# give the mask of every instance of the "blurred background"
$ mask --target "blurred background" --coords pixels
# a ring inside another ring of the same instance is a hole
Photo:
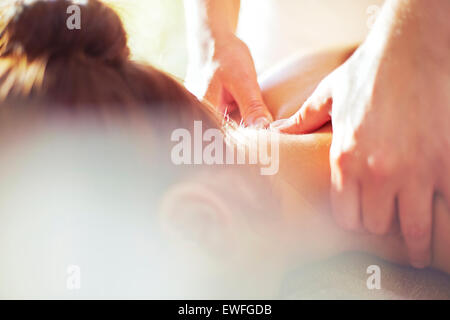
[[[263,73],[292,56],[323,48],[357,43],[363,41],[374,22],[384,0],[241,0],[241,10],[238,34],[248,45],[252,53],[258,73]],[[277,288],[280,284],[275,282],[275,297],[301,299],[327,298],[332,299],[428,299],[432,298],[446,299],[450,297],[450,280],[444,275],[437,272],[420,273],[408,268],[397,266],[367,255],[353,253],[329,259],[324,262],[310,264],[292,271],[281,281],[281,290]],[[188,64],[183,0],[104,0],[115,8],[122,18],[129,35],[129,44],[132,51],[133,59],[151,64],[172,74],[181,79],[185,76]],[[382,291],[368,291],[366,287],[366,274],[359,272],[372,264],[381,266],[385,270]],[[263,290],[271,287],[267,278],[265,283],[253,287],[257,281],[246,292],[244,284],[240,284],[240,294],[245,297],[247,293],[253,297],[256,292],[264,296]]]
[[[125,25],[129,38],[129,45],[132,50],[133,59],[151,64],[167,71],[178,77],[184,78],[187,64],[185,33],[185,25],[183,0],[103,0],[112,6],[120,15]]]
[[[81,130],[69,130],[65,127],[47,127],[21,145],[13,143],[0,153],[0,211],[2,218],[0,225],[0,257],[4,257],[0,266],[0,298],[188,298],[208,297],[313,299],[317,298],[364,299],[429,298],[446,299],[450,298],[450,278],[438,272],[422,273],[382,261],[374,257],[353,253],[298,267],[285,274],[271,268],[269,262],[259,265],[243,277],[227,278],[224,274],[205,276],[209,262],[182,256],[174,262],[167,252],[165,242],[160,241],[151,213],[156,211],[156,192],[168,174],[159,168],[157,173],[148,169],[147,138],[142,145],[129,143],[135,140],[125,131],[114,131],[107,135],[88,127]],[[361,41],[369,30],[383,0],[241,0],[242,8],[238,34],[250,46],[258,71],[262,73],[292,55],[323,47],[341,45]],[[128,33],[133,59],[151,64],[183,79],[188,65],[183,0],[103,0],[115,8],[123,20]],[[367,291],[365,270],[368,265],[380,265],[383,269],[382,291]],[[67,286],[68,266],[79,266],[82,275],[81,290],[72,290]],[[201,274],[202,283],[192,274]]]
[[[318,48],[358,42],[363,40],[371,25],[383,0],[241,0],[241,13],[238,34],[249,46],[254,58],[257,69],[260,73],[268,69],[291,55]],[[183,0],[104,0],[116,9],[122,18],[129,35],[129,42],[134,59],[147,62],[168,72],[180,78],[184,78],[187,65],[187,57],[185,33],[185,22]]]

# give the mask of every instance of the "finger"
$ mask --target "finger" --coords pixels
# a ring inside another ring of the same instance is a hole
[[[404,237],[411,263],[414,267],[421,268],[428,266],[431,262],[431,254],[430,250],[431,244],[432,216],[433,188],[425,188],[417,184],[410,184],[400,191],[399,196],[399,214],[402,233]]]
[[[400,236],[401,234],[401,230],[399,217],[398,212],[399,212],[398,207],[398,197],[397,195],[394,199],[394,215],[392,219],[392,225],[388,233],[388,234],[393,235]]]
[[[441,176],[439,180],[440,180],[438,184],[438,189],[437,191],[442,194],[447,203],[447,205],[450,209],[450,163],[446,166],[444,165]]]
[[[296,134],[311,132],[319,128],[330,120],[330,113],[332,105],[332,98],[331,89],[327,81],[323,81],[297,112],[288,119],[281,120],[274,122],[271,126],[272,129],[285,133]]]
[[[330,158],[332,187],[331,185],[331,196],[332,212],[335,219],[338,224],[345,229],[354,231],[361,230],[360,203],[360,190],[358,182],[349,174],[348,167],[342,167],[342,162],[347,162],[344,157],[336,158],[334,156]],[[344,165],[348,166],[348,162]]]
[[[220,108],[219,110],[222,114],[227,115],[231,114],[232,113],[237,110],[238,110],[238,106],[236,102],[232,96],[227,90],[223,89],[222,94],[222,100],[220,104]]]
[[[393,187],[387,186],[381,182],[368,181],[361,187],[362,213],[363,226],[370,232],[377,235],[386,235],[391,229],[395,214],[395,190]]]
[[[214,77],[209,84],[207,89],[204,95],[201,100],[205,100],[209,103],[213,105],[218,111],[222,113],[225,110],[222,110],[221,99],[223,93],[223,89],[221,84],[217,76],[214,76]]]
[[[443,189],[443,191],[444,189],[443,194],[445,201],[446,199],[447,205],[450,209],[450,181],[447,181],[447,182]]]
[[[236,83],[230,87],[229,91],[237,103],[241,114],[243,124],[250,126],[254,125],[265,126],[269,125],[273,120],[272,116],[263,99],[259,85],[257,81],[256,72],[246,79],[248,80],[237,79],[232,82]]]

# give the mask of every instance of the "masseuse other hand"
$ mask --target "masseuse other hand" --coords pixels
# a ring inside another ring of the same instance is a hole
[[[422,1],[418,0],[388,1],[365,42],[346,63],[322,81],[313,94],[292,118],[272,124],[274,128],[286,133],[305,133],[315,130],[331,119],[333,127],[333,138],[330,155],[333,212],[339,224],[354,231],[363,227],[375,234],[384,234],[389,231],[397,210],[401,228],[408,250],[411,263],[417,267],[425,267],[431,263],[430,249],[432,230],[432,207],[434,191],[442,193],[450,204],[450,58],[449,54],[450,32],[450,20],[445,16],[450,10],[450,0]]]
[[[259,85],[257,80],[257,76],[252,57],[246,44],[233,34],[231,34],[226,37],[212,40],[208,47],[209,52],[202,53],[202,59],[192,59],[188,69],[188,75],[186,79],[186,85],[199,99],[208,101],[222,113],[230,113],[239,108],[244,125],[265,127],[272,121],[272,117],[263,100]]]

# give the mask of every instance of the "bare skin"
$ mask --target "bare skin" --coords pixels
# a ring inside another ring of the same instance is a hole
[[[219,259],[217,266],[221,270],[229,268],[235,272],[257,277],[255,270],[267,269],[275,284],[284,270],[312,260],[320,260],[347,251],[366,252],[387,260],[401,264],[408,264],[408,250],[397,223],[389,235],[379,236],[368,233],[356,233],[344,230],[336,224],[331,214],[329,153],[332,137],[330,124],[311,134],[280,136],[279,173],[267,180],[261,180],[260,172],[242,171],[234,172],[232,167],[223,175],[220,167],[205,176],[205,180],[191,181],[166,197],[166,205],[173,208],[166,211],[165,220],[172,224],[182,225],[182,229],[174,232],[187,234],[191,223],[195,234],[202,230],[195,240],[202,247]],[[327,51],[298,58],[271,73],[261,81],[264,98],[271,112],[278,118],[288,117],[294,113],[299,103],[303,103],[323,77],[343,63],[355,48],[346,48]],[[435,223],[433,231],[432,250],[433,257],[431,267],[450,274],[450,257],[447,252],[450,241],[450,212],[442,197],[436,195],[433,208]],[[188,210],[190,214],[185,216],[185,210],[193,200],[195,209],[209,207],[209,210]],[[260,190],[267,188],[271,189],[271,194],[261,196]],[[247,209],[245,203],[259,206],[254,210]],[[268,135],[277,134],[270,131],[261,131]],[[278,203],[274,208],[273,200]],[[248,215],[252,210],[253,216]]]
[[[313,131],[332,119],[334,132],[330,155],[331,175],[332,179],[331,190],[333,212],[337,222],[348,230],[365,230],[380,235],[388,233],[395,222],[397,203],[400,227],[408,248],[409,258],[412,265],[419,268],[429,265],[431,261],[430,249],[432,240],[433,220],[433,194],[438,191],[450,204],[450,128],[448,124],[450,117],[450,97],[449,90],[450,60],[448,56],[450,36],[450,22],[445,15],[450,9],[450,3],[445,0],[395,0],[387,1],[377,21],[366,40],[346,62],[323,80],[299,110],[287,120],[275,123],[273,127],[285,133],[303,133]]]
[[[328,157],[332,139],[331,128],[329,124],[314,133],[302,135],[280,135],[280,168],[279,173],[264,183],[272,185],[273,197],[279,199],[280,207],[273,212],[276,216],[269,219],[264,218],[263,210],[249,223],[243,215],[238,203],[247,192],[257,193],[256,189],[260,183],[249,186],[250,190],[237,192],[234,197],[222,191],[212,197],[221,204],[213,206],[218,212],[213,219],[214,223],[204,228],[208,230],[221,230],[212,234],[221,234],[220,248],[228,247],[227,252],[233,252],[233,259],[227,254],[225,264],[235,267],[235,261],[240,259],[254,264],[259,259],[268,263],[264,258],[269,252],[274,265],[281,270],[308,261],[326,258],[347,251],[360,251],[370,253],[387,260],[402,264],[408,264],[408,250],[397,223],[388,235],[382,236],[347,231],[339,227],[332,218],[329,190],[331,183]],[[272,113],[278,118],[288,117],[294,113],[297,105],[303,103],[314,88],[326,75],[345,61],[355,48],[347,48],[314,54],[294,60],[267,76],[261,83],[265,100]],[[436,269],[450,273],[450,257],[447,249],[450,242],[450,213],[442,197],[435,196],[433,206],[435,225],[433,231],[432,249],[433,257],[431,266]],[[218,173],[214,183],[228,185],[233,181],[238,185],[242,185],[240,171],[239,176],[228,173],[223,181]],[[217,237],[213,237],[215,244],[206,239],[201,239],[201,245],[214,252],[218,252]],[[171,198],[170,203],[186,203],[195,187],[191,185],[186,188],[185,198],[175,200]],[[258,199],[262,207],[270,207],[271,199]],[[207,194],[207,187],[202,193],[203,202],[209,203],[212,199]],[[261,178],[251,174],[244,179],[248,181]],[[179,220],[182,209],[178,207],[175,220]],[[248,241],[248,234],[252,234],[252,241]],[[269,135],[275,133],[265,131]]]
[[[282,136],[280,148],[280,172],[274,183],[279,189],[278,193],[282,198],[284,216],[287,224],[282,227],[290,230],[289,234],[298,239],[290,239],[293,251],[304,250],[307,246],[317,257],[330,255],[349,250],[365,251],[391,261],[404,264],[408,263],[408,252],[406,243],[401,234],[398,221],[389,235],[379,236],[362,233],[354,233],[343,230],[334,223],[331,214],[331,200],[329,196],[330,180],[330,169],[328,158],[332,137],[330,125],[327,125],[317,132],[300,136],[286,135]],[[322,77],[341,65],[353,53],[354,47],[315,54],[292,61],[263,80],[261,84],[265,99],[272,113],[278,118],[290,117],[296,110],[296,105],[303,103]],[[450,259],[447,248],[450,243],[450,212],[442,196],[434,196],[433,208],[435,222],[432,239],[433,260],[431,267],[450,273]]]
[[[189,63],[186,81],[186,87],[202,101],[206,101],[214,105],[220,113],[228,113],[238,109],[242,115],[242,124],[256,126],[266,126],[272,121],[272,117],[263,100],[257,79],[257,75],[251,54],[247,46],[235,34],[239,16],[240,0],[185,0],[186,14],[189,43]]]

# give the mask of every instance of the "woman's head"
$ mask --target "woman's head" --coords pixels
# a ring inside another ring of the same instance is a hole
[[[74,2],[66,0],[45,0],[25,1],[13,0],[3,8],[0,17],[0,102],[1,108],[0,115],[15,113],[20,110],[19,116],[39,116],[56,113],[70,114],[79,113],[93,115],[97,118],[107,117],[126,118],[132,115],[145,113],[154,126],[163,123],[166,129],[172,127],[191,127],[194,120],[201,120],[213,126],[212,117],[206,113],[199,102],[171,77],[149,66],[136,63],[130,60],[126,33],[118,16],[111,8],[97,0],[75,1],[81,11],[81,28],[72,30],[67,27],[67,19],[71,16],[66,11]]]
[[[188,129],[192,134],[195,119],[202,121],[203,130],[217,126],[216,117],[180,84],[172,78],[150,66],[139,64],[130,60],[126,34],[119,18],[113,10],[97,0],[86,0],[84,5],[77,2],[81,11],[81,29],[70,30],[66,23],[69,16],[66,9],[74,3],[68,0],[46,0],[24,1],[13,0],[0,17],[0,130],[18,121],[39,120],[62,114],[65,119],[79,119],[78,115],[91,117],[102,122],[111,119],[120,122],[137,119],[151,130],[143,135],[144,140],[150,139],[158,144],[152,146],[149,157],[152,161],[152,177],[158,185],[159,192],[175,181],[186,176],[187,166],[175,168],[170,159],[171,133],[178,128]],[[196,184],[207,188],[211,199],[219,198],[227,203],[218,214],[224,216],[231,212],[259,212],[268,209],[267,201],[261,202],[256,199],[269,199],[270,190],[265,190],[260,176],[256,179],[248,174],[247,168],[234,168],[224,168],[221,176],[216,169],[213,173],[215,177],[213,185],[208,176]],[[196,199],[195,192],[169,197],[171,201],[181,206],[166,210],[183,214],[181,210],[188,199]],[[84,143],[75,147],[70,153],[86,152]],[[115,169],[110,167],[98,171],[108,171],[114,179]],[[241,188],[228,188],[238,180]],[[127,145],[134,144],[127,136]],[[248,195],[242,196],[244,188]],[[87,149],[87,153],[92,154],[91,149]],[[249,205],[244,207],[243,200]],[[99,161],[98,156],[93,162]],[[131,158],[128,153],[125,158]]]
[[[51,135],[45,134],[48,144],[52,144],[51,139],[82,133],[85,140],[102,134],[109,142],[112,132],[120,132],[119,143],[124,137],[129,145],[138,145],[154,175],[159,192],[164,192],[163,188],[191,171],[189,167],[175,166],[171,160],[171,134],[175,129],[184,128],[193,132],[194,120],[201,120],[204,128],[217,126],[213,114],[206,110],[198,100],[170,76],[150,66],[137,63],[130,60],[126,34],[121,21],[115,12],[100,1],[38,0],[26,1],[12,0],[6,5],[0,5],[0,148],[3,154],[8,154],[7,147],[21,144],[26,145],[42,132],[51,131]],[[81,9],[81,28],[72,30],[67,27],[68,9],[74,3]],[[52,149],[56,159],[62,150]],[[77,145],[72,149],[84,153]],[[117,149],[118,153],[127,151]]]

